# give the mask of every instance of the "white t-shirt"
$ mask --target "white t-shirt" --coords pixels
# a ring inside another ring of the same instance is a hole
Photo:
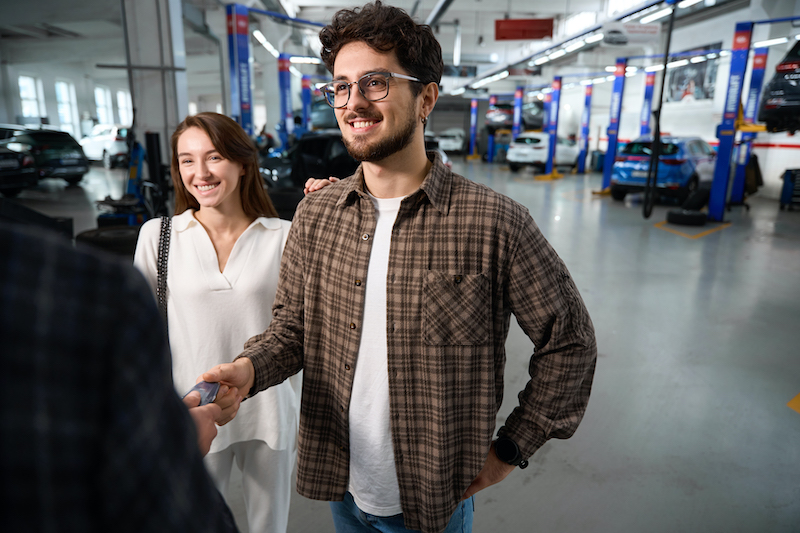
[[[376,210],[377,224],[374,236],[366,280],[364,318],[349,411],[350,465],[349,489],[359,510],[376,516],[392,516],[402,512],[391,434],[390,419],[386,306],[387,275],[392,229],[403,198],[380,199],[372,197]]]
[[[168,261],[168,322],[174,381],[178,394],[182,395],[190,389],[201,374],[218,364],[228,362],[242,352],[244,343],[251,337],[264,331],[271,322],[271,310],[277,288],[280,260],[290,226],[289,222],[274,218],[257,218],[242,234],[235,243],[223,272],[219,271],[217,255],[210,238],[190,209],[173,218]],[[223,450],[231,444],[248,440],[260,440],[277,450],[289,448],[291,435],[297,432],[299,405],[300,379],[298,375],[243,402],[234,420],[219,428],[211,447],[211,453]],[[157,252],[160,233],[160,219],[152,219],[141,227],[134,258],[134,265],[142,272],[155,293],[157,282]]]

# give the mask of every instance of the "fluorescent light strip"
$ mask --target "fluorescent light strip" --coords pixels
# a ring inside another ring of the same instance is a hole
[[[678,8],[687,8],[692,6],[704,0],[683,0],[677,4]]]
[[[550,61],[550,59],[546,56],[544,56],[539,58],[534,61],[534,65],[541,65]]]
[[[299,64],[320,64],[322,63],[321,59],[315,57],[295,56],[290,56],[290,63]]]
[[[580,84],[584,86],[590,85],[592,84],[592,80],[582,80],[581,79]]]
[[[643,17],[639,22],[643,24],[647,24],[668,16],[672,12],[672,8],[667,8],[656,12],[650,15]]]
[[[681,59],[683,60],[679,60],[667,63],[667,68],[675,68],[687,65],[689,64],[689,60],[685,59]]]
[[[590,81],[594,84],[606,83],[606,78],[599,77],[592,80]]]
[[[270,53],[276,58],[278,58],[280,54],[277,49],[275,49],[273,45],[268,41],[260,30],[254,30],[253,35],[266,50]]]
[[[509,71],[505,70],[497,74],[490,76],[479,81],[471,85],[474,90],[475,89],[491,83],[505,78],[509,76]]]
[[[567,52],[563,49],[561,49],[547,56],[550,60],[554,60],[559,58],[565,56]]]
[[[690,59],[690,62],[693,63],[698,63],[702,62],[707,61],[707,58],[704,56],[698,56]]]
[[[604,70],[607,72],[616,72],[616,67],[614,66],[606,66]]]
[[[655,65],[649,66],[645,68],[645,72],[653,72],[660,71],[664,69],[664,65],[658,64],[660,65]]]
[[[463,94],[466,92],[466,88],[464,87],[460,87],[462,88],[456,89],[450,92],[450,95],[455,96]]]
[[[303,76],[303,74],[295,67],[290,65],[289,70],[295,77],[302,78]]]
[[[753,43],[752,47],[754,48],[767,47],[775,45],[782,44],[789,42],[789,40],[786,36],[781,38],[778,38],[761,41]]]
[[[604,35],[603,33],[600,33],[596,34],[586,38],[585,41],[587,43],[592,43],[600,41],[603,39]]]
[[[586,45],[585,41],[582,40],[572,44],[565,48],[566,53],[567,52],[573,52],[585,46]]]

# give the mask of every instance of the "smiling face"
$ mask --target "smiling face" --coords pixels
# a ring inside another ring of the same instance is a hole
[[[383,160],[416,144],[424,147],[423,132],[417,126],[423,114],[421,107],[421,98],[415,96],[409,84],[416,83],[392,77],[389,81],[389,93],[385,99],[373,102],[363,97],[355,84],[351,88],[350,97],[346,107],[335,110],[345,145],[352,157],[360,161],[374,162]],[[350,82],[356,81],[368,72],[389,72],[408,74],[399,66],[394,52],[380,53],[361,42],[352,42],[341,48],[334,63],[334,79]]]
[[[182,183],[186,189],[196,200],[202,209],[224,209],[228,206],[241,209],[241,202],[239,187],[240,179],[244,172],[243,164],[222,158],[206,132],[197,127],[190,127],[181,134],[177,142],[177,150],[178,166]]]

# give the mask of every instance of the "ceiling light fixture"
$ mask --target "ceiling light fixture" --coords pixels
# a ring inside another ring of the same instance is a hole
[[[585,41],[587,43],[594,43],[602,40],[604,36],[604,34],[602,33],[598,33],[586,38]]]
[[[775,45],[782,44],[789,42],[789,40],[786,36],[781,38],[778,38],[760,41],[753,43],[753,48],[767,47]]]
[[[650,15],[643,17],[639,22],[643,24],[647,24],[668,16],[672,12],[672,8],[667,8],[656,12]]]
[[[677,4],[679,9],[680,8],[687,8],[692,6],[704,0],[683,0]]]
[[[586,45],[585,41],[581,40],[577,42],[572,44],[565,48],[566,53],[567,52],[573,52],[585,46]]]
[[[547,56],[550,60],[554,60],[559,58],[565,56],[567,52],[563,49],[560,49]]]
[[[260,44],[271,54],[276,58],[278,58],[280,54],[276,48],[268,41],[260,30],[254,30],[253,35]]]
[[[505,78],[509,76],[509,70],[505,70],[501,72],[480,80],[470,86],[474,89],[476,89],[483,86]]]

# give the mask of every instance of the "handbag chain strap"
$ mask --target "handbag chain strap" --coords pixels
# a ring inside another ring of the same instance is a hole
[[[157,268],[157,298],[159,309],[164,320],[165,327],[167,327],[167,265],[170,241],[171,233],[172,217],[161,217],[161,230],[158,249]]]

